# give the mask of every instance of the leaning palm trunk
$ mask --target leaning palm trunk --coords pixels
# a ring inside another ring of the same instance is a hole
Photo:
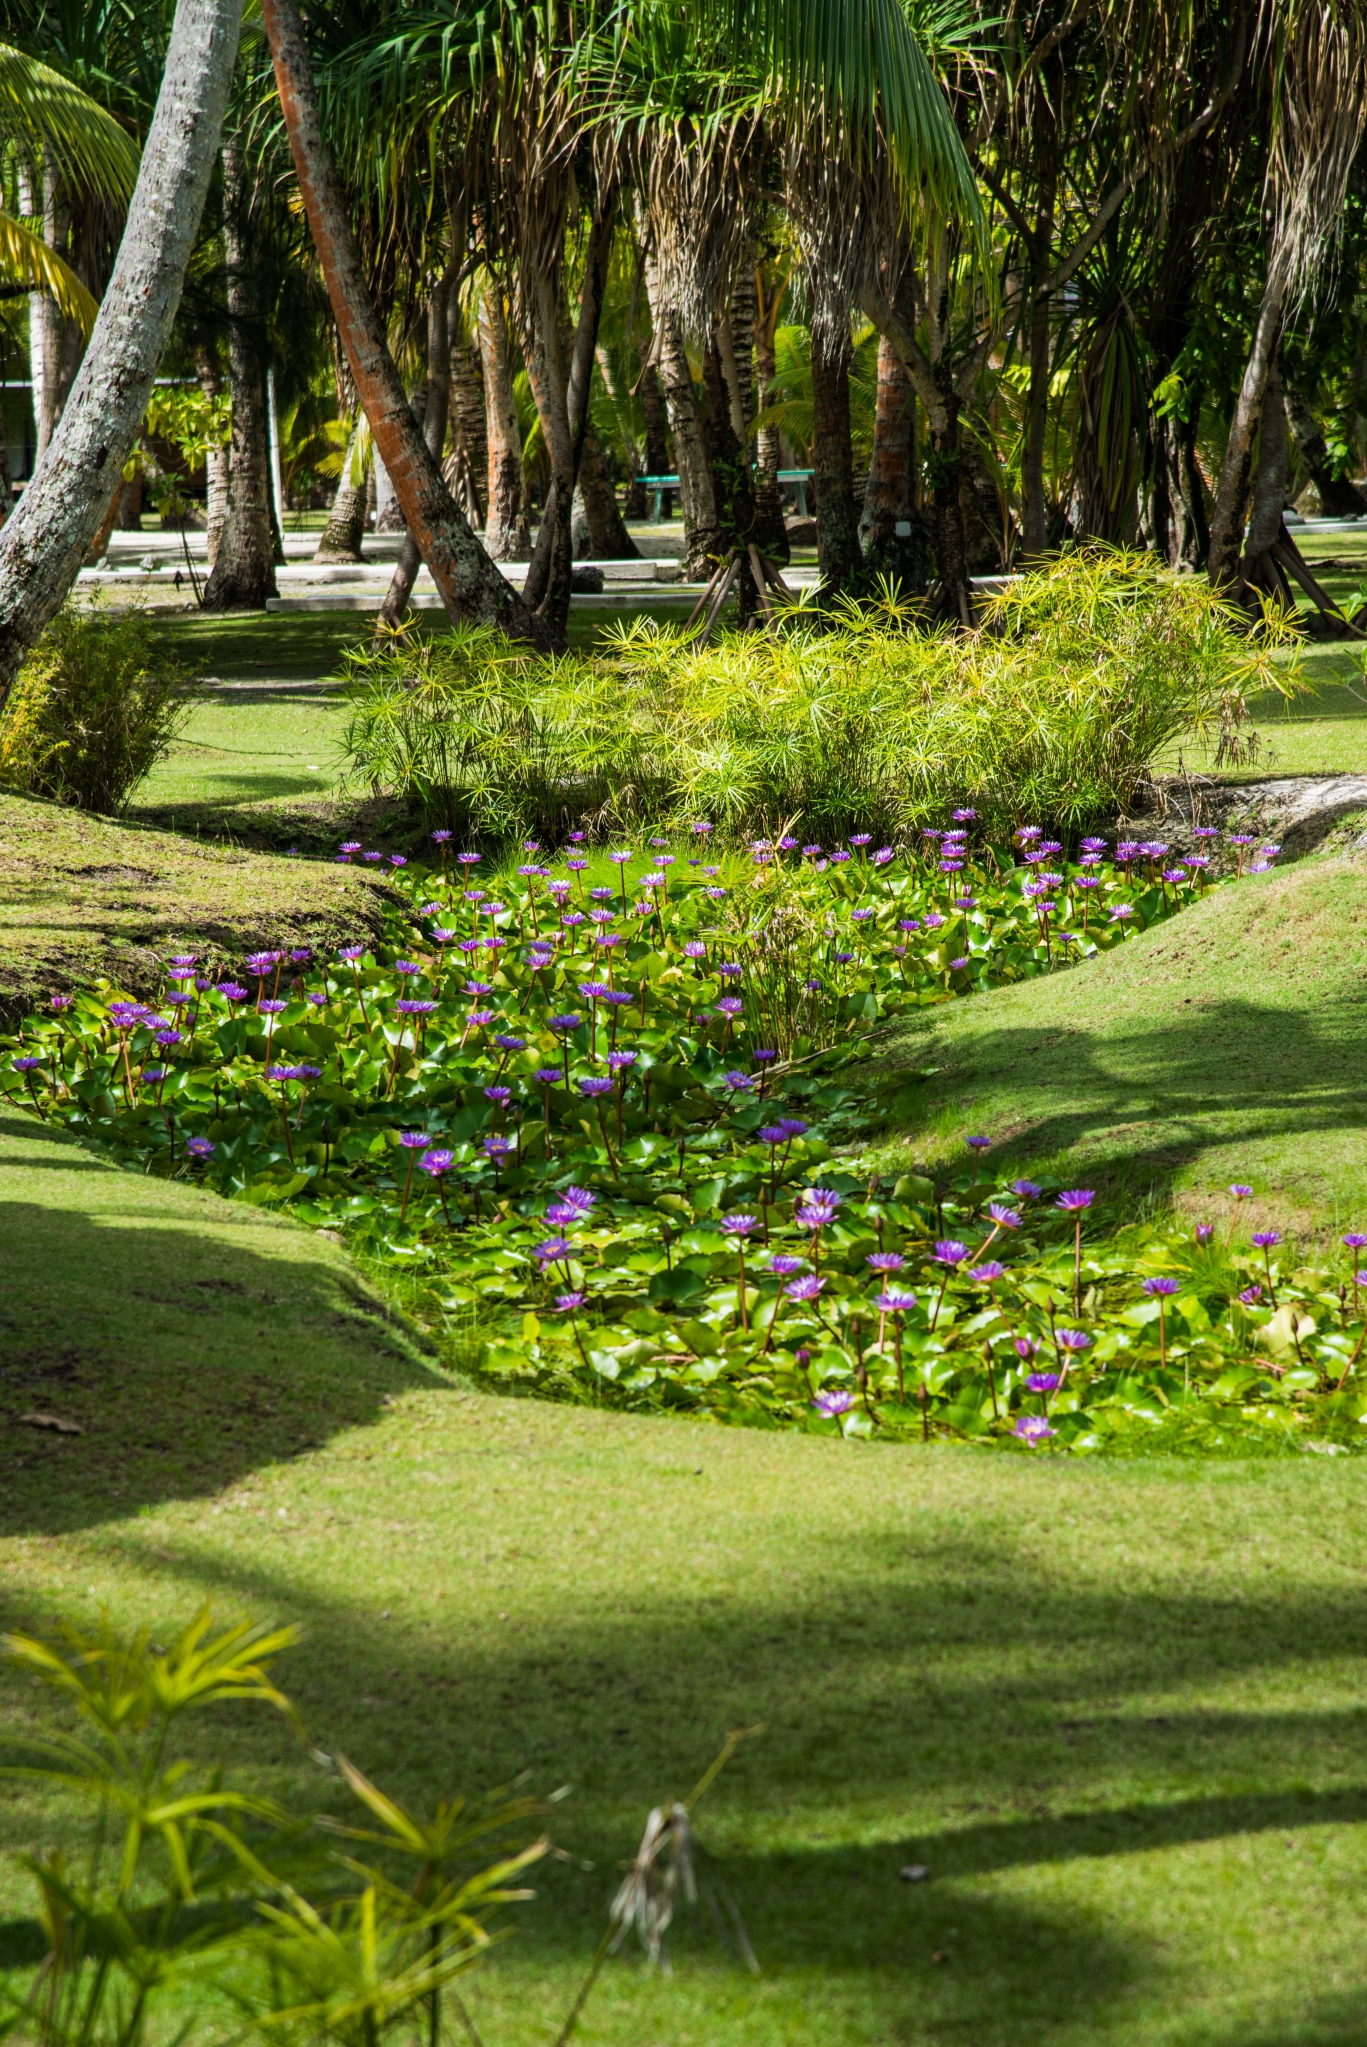
[[[423,411],[423,439],[434,461],[440,464],[449,413],[451,352],[450,335],[454,270],[450,269],[441,277],[428,300],[427,377]],[[388,590],[377,616],[377,625],[397,625],[405,616],[420,563],[418,547],[411,532],[406,535]]]
[[[7,694],[25,653],[63,603],[105,513],[137,434],[177,309],[218,147],[237,50],[242,0],[179,0],[159,95],[111,282],[60,424],[20,504],[0,536],[0,703]]]
[[[488,458],[486,545],[494,561],[526,561],[531,554],[522,461],[521,442],[513,382],[511,345],[498,282],[490,277],[482,293],[478,318],[479,344],[484,376],[485,422]]]
[[[283,113],[301,191],[355,388],[369,420],[377,454],[384,461],[420,554],[430,569],[452,624],[477,622],[501,627],[515,637],[549,650],[553,639],[490,560],[455,503],[415,421],[364,279],[360,258],[330,154],[323,139],[309,57],[296,0],[263,0],[262,14],[269,39]]]
[[[360,562],[369,472],[362,448],[364,414],[358,411],[352,425],[343,458],[337,490],[314,559],[318,562]]]
[[[260,610],[277,591],[269,483],[269,449],[266,377],[261,355],[259,310],[254,282],[249,227],[250,194],[248,174],[241,145],[236,140],[223,148],[224,186],[223,233],[229,326],[229,379],[232,402],[232,421],[226,517],[203,598],[206,611]]]

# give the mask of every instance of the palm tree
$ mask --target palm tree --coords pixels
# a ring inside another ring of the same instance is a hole
[[[475,621],[500,626],[514,637],[548,648],[554,640],[491,561],[452,496],[414,418],[366,282],[340,181],[323,134],[309,53],[296,0],[264,0],[262,8],[286,130],[308,219],[325,277],[333,313],[357,394],[369,420],[375,449],[387,468],[414,542],[433,577],[452,623]]]
[[[66,598],[132,450],[177,309],[219,143],[237,52],[243,0],[178,0],[163,77],[111,282],[60,424],[20,504],[0,536],[0,704],[7,696],[23,656]],[[74,168],[93,164],[87,143],[63,159]]]

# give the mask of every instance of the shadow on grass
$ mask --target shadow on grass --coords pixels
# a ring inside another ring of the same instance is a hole
[[[388,1398],[433,1376],[402,1330],[341,1266],[319,1256],[305,1237],[275,1231],[249,1212],[220,1211],[206,1231],[192,1207],[183,1225],[136,1221],[139,1184],[54,1136],[28,1131],[23,1163],[5,1162],[7,1184],[30,1172],[50,1186],[52,1173],[73,1173],[98,1213],[60,1204],[60,1186],[43,1200],[0,1203],[0,1535],[53,1534],[107,1522],[161,1501],[214,1495],[260,1466],[313,1449],[336,1433],[375,1420]],[[74,1424],[80,1435],[24,1420],[36,1413]]]
[[[539,1790],[567,1780],[576,1790],[553,1824],[570,1859],[541,1867],[514,1946],[496,1967],[497,1996],[569,1981],[594,1949],[621,1860],[632,1852],[648,1807],[687,1790],[725,1727],[766,1719],[769,1731],[741,1751],[697,1817],[762,1963],[765,1984],[787,1997],[856,1995],[894,2039],[936,2037],[941,2027],[991,2047],[1015,2047],[1060,2024],[1102,2030],[1137,1998],[1160,1994],[1168,1966],[1157,1946],[1088,1906],[1086,1874],[1030,1892],[991,1885],[996,1875],[1367,1821],[1367,1785],[1298,1789],[1304,1773],[1361,1745],[1362,1713],[1349,1711],[1146,1713],[1151,1695],[1336,1659],[1361,1638],[1362,1602],[1350,1589],[1299,1602],[1251,1594],[1238,1603],[1197,1590],[1142,1589],[1125,1599],[1058,1572],[1040,1587],[1029,1564],[953,1521],[912,1541],[885,1528],[853,1528],[790,1601],[766,1589],[713,1625],[682,1601],[654,1600],[629,1615],[580,1595],[519,1619],[505,1641],[464,1624],[435,1629],[422,1602],[436,1562],[418,1542],[418,1507],[388,1540],[411,1559],[415,1596],[380,1614],[361,1545],[336,1579],[293,1578],[268,1521],[249,1561],[193,1544],[150,1550],[135,1528],[104,1537],[127,1567],[156,1573],[158,1611],[182,1580],[187,1604],[208,1589],[227,1609],[304,1622],[307,1643],[280,1670],[317,1743],[348,1755],[398,1794],[428,1801],[450,1786],[504,1783],[525,1767]],[[240,1716],[194,1729],[230,1765],[289,1779],[299,1801],[337,1811],[340,1793],[301,1749],[282,1761],[279,1722]],[[685,1923],[674,1942],[682,1995],[695,1968],[725,2005],[750,1994],[703,1915],[700,1937]],[[964,1822],[825,1846],[826,1826],[874,1832],[911,1802]],[[667,1999],[624,1960],[613,1964],[604,1991]],[[534,1522],[546,1470],[503,1510],[521,1532]],[[1199,1787],[1181,1797],[1125,1798],[1117,1786],[1183,1779]],[[871,1539],[895,1547],[883,1579],[858,1576]],[[1339,2039],[1328,2016],[1323,2031],[1268,2033],[1266,2047]],[[924,1562],[953,1549],[950,1576],[930,1583]],[[907,1885],[898,1872],[909,1862],[930,1865],[930,1882]],[[17,1808],[0,1822],[18,1840],[32,1820]],[[1034,1799],[1036,1817],[996,1817]],[[994,1597],[975,1600],[990,1567]]]
[[[1085,1145],[1090,1170],[1160,1181],[1197,1163],[1206,1150],[1245,1140],[1361,1129],[1367,1118],[1367,1080],[1355,1051],[1367,1018],[1360,1004],[1336,993],[1313,1012],[1249,1001],[1203,998],[1193,972],[1193,995],[1173,998],[1159,990],[1152,1021],[1109,1017],[1099,988],[1096,1028],[1075,1022],[1072,1014],[1052,1025],[989,1028],[986,1016],[969,1019],[938,1047],[944,1070],[921,1082],[887,1074],[886,1114],[909,1135],[961,1108],[984,1120],[998,1112],[1015,1127],[994,1146],[992,1161],[1001,1171]],[[925,1061],[931,1040],[910,1035],[902,1040],[898,1055],[908,1063]]]

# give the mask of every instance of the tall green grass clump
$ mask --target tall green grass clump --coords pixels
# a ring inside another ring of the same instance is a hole
[[[555,837],[589,817],[610,833],[644,822],[705,818],[732,834],[788,827],[825,840],[857,827],[894,837],[956,805],[972,807],[992,826],[1033,818],[1068,832],[1129,805],[1155,757],[1186,733],[1217,737],[1227,754],[1255,691],[1296,687],[1271,654],[1287,631],[1274,620],[1254,630],[1197,579],[1175,579],[1139,553],[1078,551],[1009,585],[987,602],[980,628],[969,636],[919,630],[907,608],[891,600],[817,619],[796,610],[780,634],[741,633],[704,647],[685,629],[640,618],[616,629],[593,654],[539,658],[480,628],[427,643],[403,633],[349,660],[352,715],[345,743],[354,771],[376,788],[408,797],[447,829],[486,838]]]
[[[193,678],[155,644],[146,615],[136,611],[117,618],[65,609],[50,624],[23,665],[0,722],[0,781],[27,793],[105,815],[120,814],[140,781],[168,751],[182,723],[193,694]]]

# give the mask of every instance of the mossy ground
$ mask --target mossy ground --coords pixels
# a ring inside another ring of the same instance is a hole
[[[331,866],[269,858],[131,823],[122,824],[0,792],[0,1012],[12,1022],[52,992],[103,976],[140,995],[159,986],[165,955],[182,947],[235,960],[256,947],[304,945],[331,949],[346,939],[377,930],[382,914],[381,894],[363,875]]]

